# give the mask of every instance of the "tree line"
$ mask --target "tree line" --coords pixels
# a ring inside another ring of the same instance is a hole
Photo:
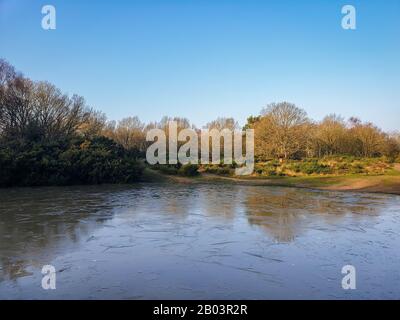
[[[304,110],[290,103],[284,102],[280,103],[273,103],[264,108],[258,116],[250,116],[242,129],[234,118],[219,118],[206,124],[205,128],[221,130],[225,128],[236,130],[255,129],[255,156],[258,161],[266,161],[270,159],[287,159],[320,158],[326,156],[345,155],[368,158],[385,156],[394,161],[400,154],[400,134],[396,132],[388,133],[383,131],[371,122],[363,122],[356,117],[352,117],[346,121],[343,117],[333,114],[327,116],[321,121],[312,121]],[[158,128],[165,130],[168,138],[168,121],[175,120],[178,124],[178,131],[187,128],[195,128],[188,119],[175,117],[176,118],[165,117],[159,122],[154,122],[146,125],[136,117],[129,117],[117,122],[113,121],[105,123],[102,131],[104,135],[123,145],[127,149],[134,150],[143,157],[149,144],[146,140],[146,133],[149,129]],[[224,146],[221,145],[221,153]]]
[[[369,121],[365,123],[353,116],[347,122],[343,117],[333,114],[329,115],[319,122],[309,119],[305,111],[290,103],[284,102],[277,104],[273,103],[264,108],[259,116],[249,118],[246,127],[255,129],[255,155],[260,159],[274,158],[293,159],[300,159],[306,157],[314,157],[319,158],[324,156],[343,155],[349,155],[357,157],[376,157],[385,156],[394,160],[400,153],[400,133],[386,133]]]
[[[76,95],[70,97],[48,82],[34,81],[24,76],[4,60],[0,59],[0,186],[23,185],[34,185],[119,182],[129,182],[139,180],[143,171],[143,161],[147,148],[151,142],[145,141],[148,130],[155,128],[164,129],[168,133],[168,122],[172,120],[177,121],[179,130],[187,128],[195,128],[187,118],[165,117],[159,121],[145,124],[136,116],[125,118],[119,121],[108,121],[105,114],[87,106],[83,97]],[[288,159],[317,158],[336,155],[350,155],[358,157],[376,157],[385,156],[394,160],[400,153],[400,135],[396,133],[386,133],[372,123],[365,123],[354,117],[346,120],[337,115],[333,114],[318,122],[310,119],[304,110],[291,103],[284,102],[270,104],[256,116],[250,116],[243,128],[232,118],[219,118],[206,124],[207,129],[254,129],[255,133],[255,156],[257,161],[267,161],[271,159]]]
[[[88,107],[82,97],[75,95],[70,97],[48,82],[35,82],[15,71],[13,67],[4,60],[0,60],[0,187],[15,186],[56,185],[79,184],[112,183],[126,183],[140,179],[143,169],[142,165],[138,162],[136,154],[103,134],[105,119],[104,115]]]

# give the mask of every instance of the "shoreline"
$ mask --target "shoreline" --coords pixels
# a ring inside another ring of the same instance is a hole
[[[151,169],[153,178],[149,182],[160,181],[184,184],[211,183],[231,184],[257,186],[268,186],[291,187],[330,191],[355,192],[376,193],[400,195],[400,175],[364,175],[332,176],[316,176],[294,177],[274,177],[270,178],[256,176],[242,177],[221,176],[207,173],[200,173],[200,175],[195,177],[188,177],[168,175],[162,174]]]
[[[325,176],[274,177],[256,176],[224,176],[215,174],[200,172],[199,176],[186,177],[188,176],[169,175],[147,167],[144,171],[143,177],[136,182],[139,183],[196,184],[221,184],[232,185],[282,187],[300,188],[314,190],[320,190],[342,192],[371,193],[375,193],[396,195],[400,196],[400,172],[397,168],[395,173],[383,175],[359,175]],[[135,183],[111,184],[106,183],[102,184],[83,184],[61,185],[25,186],[5,187],[0,189],[1,190],[24,188],[59,187],[89,186],[100,185],[131,185]]]

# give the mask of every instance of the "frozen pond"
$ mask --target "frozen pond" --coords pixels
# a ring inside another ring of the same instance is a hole
[[[47,188],[0,189],[0,299],[258,299],[361,299],[400,299],[400,197],[392,195],[315,191],[291,188],[198,184],[194,185],[140,184],[133,186],[98,186]],[[345,265],[353,265],[356,269],[356,290],[343,290],[341,269]],[[43,276],[41,272],[44,265],[53,265],[56,269],[56,290],[44,290],[41,285]]]

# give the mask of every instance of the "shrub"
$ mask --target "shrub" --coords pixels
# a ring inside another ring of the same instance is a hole
[[[229,175],[233,173],[233,169],[228,166],[213,165],[209,165],[205,167],[205,172],[213,174],[222,175]]]
[[[350,172],[355,174],[359,174],[364,172],[364,168],[362,164],[360,163],[355,163],[351,165],[351,170]]]
[[[227,167],[221,167],[217,169],[217,174],[220,175],[231,175],[233,173],[232,169],[231,169]]]
[[[163,173],[169,175],[177,175],[178,173],[178,168],[176,166],[170,165],[161,165],[157,168]]]
[[[112,183],[129,183],[140,179],[143,171],[143,166],[134,159],[130,158],[122,147],[106,137],[94,137],[89,140],[81,138],[77,138],[68,142],[62,141],[50,143],[38,142],[15,142],[7,144],[3,143],[0,148],[0,186],[30,186],[53,185],[89,184]]]
[[[182,166],[178,171],[179,174],[185,176],[196,176],[200,173],[198,172],[199,166],[196,164],[190,164],[190,163]]]
[[[310,159],[312,160],[307,160],[303,162],[298,163],[295,167],[295,172],[301,172],[309,175],[314,174],[328,174],[332,172],[330,166],[323,164],[319,163],[317,159]]]
[[[264,174],[268,176],[275,176],[277,175],[277,171],[273,169],[268,170],[264,171]]]

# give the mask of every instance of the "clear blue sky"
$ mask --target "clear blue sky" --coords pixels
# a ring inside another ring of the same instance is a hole
[[[372,121],[386,130],[400,129],[400,0],[363,0],[359,1],[313,0],[300,1],[210,0],[147,0],[135,1],[45,0],[0,0],[0,55],[32,79],[50,81],[66,92],[82,94],[90,105],[106,113],[109,119],[119,119],[126,116],[137,115],[144,121],[158,120],[164,115],[186,117],[199,126],[219,116],[234,116],[242,125],[249,114],[257,115],[262,107],[271,102],[290,101],[305,109],[311,117],[318,120],[328,113],[336,113],[348,117],[355,115],[367,121]],[[45,32],[41,27],[41,7],[46,4],[53,4],[57,10],[57,30]],[[343,30],[341,26],[341,7],[346,4],[353,4],[357,10],[357,31]]]

